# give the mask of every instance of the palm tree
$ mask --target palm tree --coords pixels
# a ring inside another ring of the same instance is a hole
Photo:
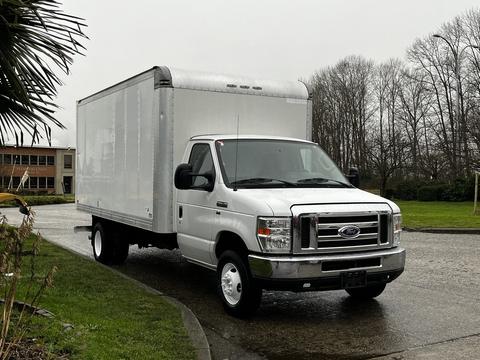
[[[22,143],[24,132],[32,137],[32,144],[38,142],[40,138],[45,138],[51,144],[51,126],[64,127],[53,115],[58,106],[54,102],[58,86],[62,85],[62,81],[53,70],[59,70],[68,75],[75,54],[80,54],[84,48],[79,41],[83,38],[87,38],[82,29],[86,26],[81,18],[66,14],[60,9],[60,3],[54,0],[0,0],[0,146],[13,136],[17,144]]]

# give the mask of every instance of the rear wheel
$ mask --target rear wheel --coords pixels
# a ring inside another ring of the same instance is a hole
[[[374,298],[380,295],[384,290],[386,286],[385,282],[382,284],[372,285],[364,287],[358,288],[356,288],[346,289],[346,291],[352,298],[360,300],[365,300]]]
[[[120,234],[112,231],[113,227],[101,222],[96,222],[93,228],[92,235],[92,246],[95,259],[100,262],[108,265],[121,264],[125,261],[128,255],[129,247],[129,242],[122,238]]]
[[[262,291],[255,283],[245,263],[238,254],[230,250],[223,253],[220,257],[217,269],[218,285],[218,290],[226,312],[237,317],[246,317],[253,314],[259,306],[261,301]]]

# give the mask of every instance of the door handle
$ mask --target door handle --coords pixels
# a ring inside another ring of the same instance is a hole
[[[221,212],[220,211],[216,211],[216,215],[221,215]]]
[[[227,208],[228,208],[228,203],[223,201],[217,201],[216,205],[218,206],[216,207]]]
[[[183,218],[183,207],[180,205],[178,209],[178,218],[181,219]]]

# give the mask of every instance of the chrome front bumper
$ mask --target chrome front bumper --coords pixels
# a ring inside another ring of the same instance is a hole
[[[366,271],[367,275],[372,277],[376,274],[385,274],[385,282],[390,281],[400,275],[404,268],[405,262],[405,249],[397,247],[389,249],[376,251],[322,255],[314,256],[269,256],[252,254],[248,256],[250,269],[254,278],[266,280],[315,280],[330,279],[338,277],[343,273],[347,271]],[[335,268],[335,270],[324,270],[327,268]],[[391,278],[389,274],[393,274]]]

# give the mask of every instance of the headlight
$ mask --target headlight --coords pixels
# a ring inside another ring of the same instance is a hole
[[[267,252],[281,252],[286,253],[291,251],[291,217],[279,218],[275,218],[259,217],[257,223],[257,235],[262,251]]]
[[[394,247],[399,245],[400,243],[401,232],[402,230],[401,226],[402,222],[402,218],[401,214],[393,214],[393,245]]]

